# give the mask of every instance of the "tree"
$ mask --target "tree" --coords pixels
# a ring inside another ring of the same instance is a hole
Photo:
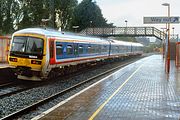
[[[77,4],[78,4],[77,0],[1,0],[0,3],[0,30],[4,33],[11,33],[15,30],[30,27],[38,26],[42,25],[42,19],[48,19],[51,21],[47,24],[47,28],[49,26],[54,26],[53,24],[55,23],[55,27],[56,28],[61,28],[64,30],[68,30],[72,29],[72,26],[76,25],[80,26],[80,30],[87,27],[91,25],[95,27],[112,26],[112,24],[106,24],[107,20],[103,17],[100,9],[96,4],[96,3],[91,0],[85,0],[81,2],[77,8]]]
[[[2,21],[2,27],[3,33],[9,33],[13,31],[13,20],[11,14],[13,14],[13,13],[12,9],[13,5],[14,2],[11,0],[3,0],[2,8],[4,13],[3,14],[2,19],[3,23]]]
[[[19,2],[21,1],[16,2],[18,1],[16,0],[14,0],[12,7],[11,18],[12,16],[13,26],[13,30],[16,29],[14,30],[18,29],[18,26],[22,16],[21,5]]]
[[[55,1],[55,5],[56,21],[56,27],[60,27],[61,29],[66,30],[70,29],[71,26],[69,25],[71,24],[74,10],[77,5],[78,1],[77,3],[77,0],[57,0]]]
[[[0,1],[0,34],[2,34],[2,30],[3,24],[2,26],[3,20],[3,12],[4,14],[3,7],[3,2],[5,1]]]
[[[4,34],[11,33],[13,32],[16,26],[19,13],[20,13],[19,10],[20,5],[18,0],[1,0],[0,3],[0,29]]]
[[[48,19],[49,17],[49,7],[48,9],[49,5],[47,4],[48,2],[48,0],[22,0],[21,3],[22,9],[21,7],[22,15],[22,20],[20,21],[19,28],[20,29],[28,27],[40,26],[42,22],[42,19]]]
[[[101,10],[97,4],[95,3],[97,2],[92,2],[92,0],[83,0],[75,9],[74,13],[73,24],[71,25],[75,26],[79,26],[79,31],[88,27],[107,27],[113,25],[111,24],[112,25],[109,24],[108,26],[107,21],[103,16],[101,12]]]
[[[22,28],[36,26],[40,26],[42,23],[42,19],[49,19],[49,21],[47,25],[47,27],[53,27],[57,28],[62,27],[62,29],[68,29],[70,25],[71,19],[72,21],[72,16],[74,8],[77,6],[77,0],[35,0],[21,0],[22,12],[23,16],[19,26],[20,30]],[[54,23],[56,22],[57,24]]]

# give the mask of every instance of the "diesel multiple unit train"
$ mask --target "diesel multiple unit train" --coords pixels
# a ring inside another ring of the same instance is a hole
[[[141,55],[143,52],[143,45],[139,43],[126,42],[109,39],[105,39],[92,37],[79,36],[70,34],[63,33],[58,31],[40,28],[29,28],[21,30],[14,33],[11,41],[9,55],[8,60],[10,67],[14,69],[15,73],[19,79],[30,80],[42,80],[46,79],[50,76],[57,75],[58,73],[62,73],[68,70],[76,69],[80,66],[91,63],[95,63],[101,61],[109,59],[113,59],[119,57],[138,55]]]

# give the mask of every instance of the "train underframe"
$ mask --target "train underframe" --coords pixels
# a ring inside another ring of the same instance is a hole
[[[50,71],[46,77],[44,75],[43,77],[42,71],[38,70],[33,70],[29,67],[19,66],[13,69],[15,76],[19,79],[25,80],[40,81],[54,79],[58,77],[59,76],[65,76],[75,72],[87,69],[93,67],[91,66],[96,66],[105,64],[120,61],[122,61],[128,58],[137,57],[135,56],[139,56],[142,54],[134,54],[136,55],[119,56],[115,56],[110,58],[97,60],[95,61],[87,62],[74,65],[67,65],[59,67],[53,68]]]
[[[61,68],[57,67],[59,68],[55,68],[51,69],[51,70],[48,75],[48,79],[57,78],[59,76],[64,76],[74,72],[90,68],[93,66],[103,65],[104,64],[113,62],[122,61],[131,57],[131,58],[134,57],[140,56],[142,54],[138,54],[129,56],[124,56],[118,57],[118,56],[110,58],[98,60],[99,61],[94,61],[86,63],[83,63],[75,65],[62,66]]]
[[[31,67],[19,66],[15,67],[17,68],[13,68],[14,75],[19,79],[28,80],[37,81],[41,81],[41,75],[42,75],[40,70],[32,70]]]

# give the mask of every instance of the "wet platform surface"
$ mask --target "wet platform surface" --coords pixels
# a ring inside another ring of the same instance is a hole
[[[69,100],[61,102],[60,104],[36,117],[33,119],[48,120],[58,120],[62,119],[71,120],[85,120],[89,119],[102,120],[179,120],[180,116],[180,70],[176,69],[174,65],[174,61],[171,61],[171,70],[169,75],[165,74],[164,63],[161,55],[152,55],[154,56],[147,57],[140,60],[123,68],[111,75],[100,81],[101,82]]]
[[[6,63],[0,63],[0,69],[9,67],[10,66]]]

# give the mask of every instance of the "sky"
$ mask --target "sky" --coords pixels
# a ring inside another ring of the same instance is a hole
[[[165,28],[167,26],[163,24],[143,24],[143,17],[166,17],[168,14],[168,7],[166,6],[162,6],[163,3],[169,3],[170,5],[170,16],[180,16],[180,0],[95,0],[97,4],[100,8],[102,11],[103,16],[108,20],[108,23],[114,23],[115,26],[120,27],[125,27],[126,25],[125,20],[127,20],[127,26],[132,27],[148,26],[152,26],[162,30],[161,28]],[[171,33],[173,33],[172,27],[174,27],[174,33],[176,34],[180,34],[180,24],[171,24]],[[79,4],[82,0],[78,0]]]

